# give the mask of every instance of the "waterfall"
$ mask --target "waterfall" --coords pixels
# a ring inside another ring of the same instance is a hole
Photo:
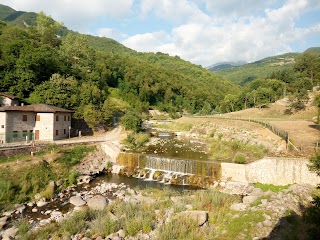
[[[221,175],[221,167],[220,163],[215,162],[211,161],[202,161],[186,159],[182,159],[170,158],[153,155],[142,154],[134,153],[120,153],[118,159],[118,164],[132,169],[140,169],[136,177],[145,178],[147,175],[149,180],[155,176],[158,178],[163,178],[162,181],[166,178],[171,179],[172,176],[176,176],[180,178],[188,175],[192,175],[206,177],[213,179],[220,179]],[[162,172],[165,174],[154,174],[158,171],[158,172]],[[185,184],[188,180],[184,179]],[[141,169],[144,169],[142,172]]]

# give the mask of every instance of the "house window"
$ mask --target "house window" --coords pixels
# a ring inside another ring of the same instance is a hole
[[[64,129],[64,136],[66,133],[66,129]]]
[[[17,138],[18,136],[18,131],[13,131],[13,135],[12,133],[13,138]]]
[[[56,131],[56,136],[60,135],[59,134],[59,131],[57,129]]]
[[[70,116],[68,116],[68,121],[70,121]]]
[[[67,119],[67,116],[64,116],[64,121],[68,120]]]
[[[59,121],[59,116],[57,115],[56,117],[56,121]]]
[[[27,121],[27,115],[23,115],[22,118],[23,121]]]
[[[4,125],[1,125],[1,128],[4,128]]]
[[[40,121],[40,115],[36,114],[35,117],[35,121]]]

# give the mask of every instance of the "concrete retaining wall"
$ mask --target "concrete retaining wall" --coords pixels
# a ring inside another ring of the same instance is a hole
[[[117,159],[120,152],[120,151],[119,147],[115,145],[111,142],[103,142],[105,143],[101,143],[101,147],[102,149],[105,153],[107,155],[110,157],[111,162],[116,163],[117,163]]]
[[[320,177],[314,173],[309,171],[308,167],[309,161],[308,159],[294,158],[291,159],[287,158],[265,158],[248,164],[221,163],[222,173],[222,179],[226,180],[230,180],[242,182],[246,182],[253,183],[258,182],[268,184],[280,185],[295,184],[293,183],[302,184],[307,184],[316,185],[320,183]]]

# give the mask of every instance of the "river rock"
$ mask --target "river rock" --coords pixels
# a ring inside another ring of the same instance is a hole
[[[85,205],[86,203],[82,198],[82,197],[78,195],[76,196],[72,196],[69,201],[70,201],[70,203],[77,207],[79,207]]]
[[[82,175],[84,176],[79,176],[77,179],[77,183],[78,185],[86,183],[86,184],[90,183],[90,182],[93,178],[92,176],[86,175]]]
[[[14,210],[12,210],[10,211],[5,212],[4,211],[3,216],[10,217],[14,212]]]
[[[262,191],[260,188],[254,188],[250,194],[248,195],[255,196],[259,197],[263,195],[264,195],[263,189]]]
[[[1,218],[0,219],[0,230],[2,230],[2,228],[6,225],[8,217],[7,219],[7,217],[3,217]]]
[[[36,208],[32,208],[32,210],[30,210],[34,213],[38,212],[38,209]]]
[[[248,204],[250,204],[255,201],[258,197],[259,196],[250,196],[252,195],[243,197],[243,203]]]
[[[178,216],[178,217],[182,217],[189,218],[193,220],[197,221],[198,225],[201,226],[205,224],[208,220],[208,212],[206,211],[202,211],[193,210],[189,211],[184,211],[179,213]]]
[[[107,206],[107,202],[106,198],[101,195],[97,195],[91,198],[87,201],[87,204],[90,209],[97,210],[102,210]]]
[[[18,206],[17,205],[16,210],[18,213],[22,213],[23,211],[24,209],[25,211],[26,206],[23,204]]]
[[[124,230],[122,229],[121,229],[117,232],[119,237],[121,238],[125,238],[126,235]]]
[[[18,229],[14,227],[12,227],[7,229],[3,232],[2,236],[3,240],[7,240],[14,239],[18,231]]]
[[[36,193],[38,194],[35,194],[34,198],[36,199],[34,200],[39,200],[43,197],[42,196],[40,193]]]
[[[39,207],[40,207],[44,206],[48,204],[46,201],[41,200],[39,201],[35,204]]]
[[[237,211],[244,211],[246,210],[248,206],[244,203],[235,203],[231,205],[230,208],[231,209]]]

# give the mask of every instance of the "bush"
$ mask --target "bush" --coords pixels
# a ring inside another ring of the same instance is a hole
[[[235,163],[242,164],[246,163],[246,159],[244,155],[240,154],[236,156],[234,160]]]
[[[143,146],[148,142],[150,138],[149,134],[145,133],[130,133],[125,141],[125,144],[130,148],[135,149],[133,148],[138,148]]]
[[[142,122],[141,114],[137,112],[132,111],[128,111],[121,119],[122,124],[126,130],[132,130],[137,133],[138,132],[142,130]]]

